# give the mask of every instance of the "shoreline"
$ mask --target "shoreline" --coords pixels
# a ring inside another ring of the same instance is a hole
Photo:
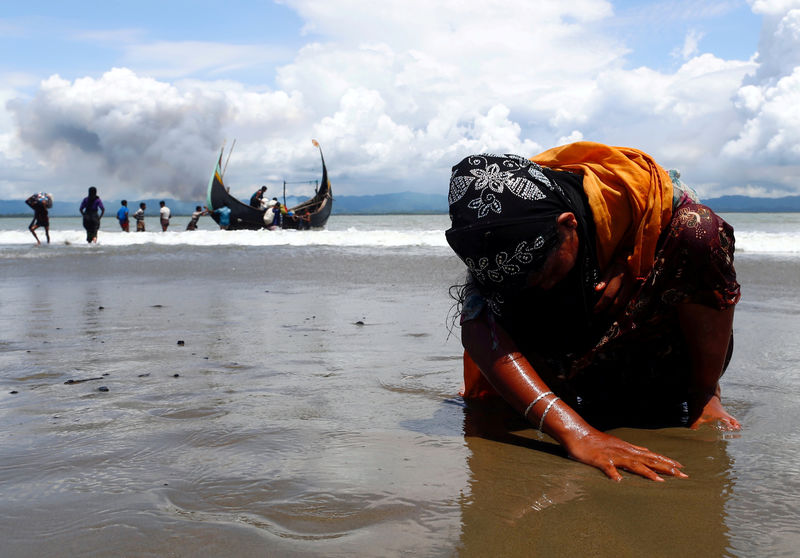
[[[538,554],[613,556],[662,553],[747,556],[787,554],[800,540],[796,524],[800,441],[793,421],[800,385],[796,372],[800,280],[795,258],[746,257],[736,261],[744,292],[735,320],[736,349],[722,384],[724,402],[745,428],[732,436],[709,428],[617,429],[613,433],[681,461],[691,478],[655,483],[626,474],[620,484],[569,458],[547,437],[538,438],[532,426],[469,408],[456,396],[461,380],[461,351],[457,331],[447,332],[447,316],[453,304],[446,290],[463,276],[463,264],[446,250],[368,250],[340,247],[238,246],[230,249],[74,250],[58,261],[21,257],[10,264],[0,299],[0,328],[7,333],[0,348],[0,446],[4,553],[8,556],[57,555],[65,548],[80,555],[215,555],[360,556],[417,554],[469,558],[494,554],[517,558]]]

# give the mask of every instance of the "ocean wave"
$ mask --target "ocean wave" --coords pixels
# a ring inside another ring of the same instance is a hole
[[[735,232],[736,244],[736,252],[774,254],[800,254],[800,232],[783,232],[779,233],[755,231],[740,231]]]
[[[176,246],[325,246],[358,247],[362,246],[389,247],[420,246],[447,247],[443,230],[362,230],[352,227],[345,230],[294,231],[290,230],[266,231],[225,231],[221,230],[129,233],[100,231],[97,244],[104,246],[139,246],[143,245]],[[51,244],[58,246],[87,246],[86,233],[82,230],[51,231]],[[0,231],[0,248],[32,244],[34,240],[28,231]],[[44,241],[44,235],[40,232],[39,237]]]
[[[211,230],[129,233],[100,231],[98,244],[105,247],[154,245],[159,246],[316,246],[343,247],[416,247],[447,248],[444,230],[438,229],[419,230],[373,229],[351,227],[342,230],[296,231],[287,230],[271,231],[233,231]],[[746,253],[800,255],[800,231],[782,232],[738,231],[736,233],[736,251]],[[68,246],[78,248],[88,248],[83,230],[51,230],[51,243],[55,246]],[[24,230],[0,230],[0,250],[29,246],[34,242],[29,232]]]

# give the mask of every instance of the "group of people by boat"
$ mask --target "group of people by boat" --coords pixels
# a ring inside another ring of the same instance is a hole
[[[224,185],[221,168],[222,150],[208,185],[206,206],[197,205],[186,227],[187,232],[196,230],[201,217],[208,214],[222,230],[240,230],[310,229],[324,227],[331,213],[333,202],[328,173],[319,143],[314,139],[314,146],[318,148],[322,165],[322,180],[312,197],[294,207],[289,208],[276,197],[267,198],[267,186],[262,186],[252,194],[249,204],[236,199]],[[100,229],[100,222],[106,210],[103,202],[97,194],[97,188],[92,186],[79,207],[86,233],[86,241],[90,243],[97,242],[97,233]],[[34,218],[28,228],[38,244],[42,244],[35,230],[44,228],[47,242],[50,243],[50,221],[48,211],[53,205],[53,195],[43,192],[31,195],[25,202],[34,210]],[[131,215],[127,200],[122,200],[116,215],[121,231],[130,232],[130,217],[136,221],[136,232],[146,232],[145,219],[146,202],[141,202],[138,209]],[[169,228],[172,212],[163,199],[159,204],[159,220],[163,233]],[[286,188],[284,182],[284,199]]]
[[[262,228],[270,230],[282,228],[284,223],[296,220],[310,220],[307,215],[299,216],[275,197],[268,199],[263,194],[267,191],[267,186],[263,186],[251,196],[250,205],[264,213]],[[81,202],[79,208],[88,243],[96,243],[101,220],[105,213],[106,208],[95,187],[90,187],[87,195]],[[39,228],[44,229],[47,243],[50,243],[50,230],[49,209],[52,208],[54,197],[51,193],[40,192],[32,195],[25,202],[34,212],[34,216],[28,228],[39,245],[41,242],[36,232]],[[231,226],[231,210],[226,204],[211,210],[206,206],[197,205],[192,213],[185,230],[190,231],[197,230],[199,221],[202,216],[212,216],[221,230],[228,230]],[[130,218],[136,221],[136,232],[146,232],[145,220],[147,207],[146,202],[140,202],[137,210],[131,213],[128,207],[128,201],[123,199],[115,215],[122,232],[130,232]],[[159,203],[159,222],[163,233],[168,231],[173,213],[162,199]]]
[[[223,180],[222,159],[223,152],[220,153],[215,170],[209,182],[207,194],[207,206],[210,216],[221,226],[230,230],[291,229],[303,230],[324,227],[331,213],[333,198],[324,158],[319,143],[313,140],[313,144],[319,150],[322,167],[322,177],[316,186],[314,196],[293,207],[287,207],[285,203],[280,203],[277,197],[270,198],[266,195],[267,187],[263,185],[251,195],[248,204],[231,195]]]
[[[284,219],[291,220],[296,220],[301,219],[307,221],[311,220],[309,214],[298,215],[279,201],[277,197],[268,198],[266,194],[267,190],[267,186],[262,186],[254,192],[249,201],[250,206],[259,210],[264,211],[263,223],[265,228],[272,230],[282,228]]]
[[[318,142],[312,140],[314,146],[318,148],[322,164],[322,179],[311,198],[291,208],[278,201],[277,197],[267,198],[267,186],[262,186],[251,196],[248,204],[236,199],[224,185],[221,167],[222,150],[208,186],[206,206],[197,205],[186,228],[187,232],[197,230],[200,217],[208,215],[224,230],[241,230],[310,229],[324,227],[331,213],[333,198],[324,158]],[[101,220],[105,212],[105,207],[95,187],[90,187],[87,195],[82,201],[79,208],[82,217],[88,243],[96,243]],[[25,202],[34,210],[34,217],[28,228],[38,243],[42,244],[35,230],[43,227],[48,244],[50,242],[49,227],[49,210],[53,204],[53,195],[42,192],[31,195]],[[146,232],[145,220],[146,202],[141,202],[137,210],[131,214],[126,200],[122,200],[116,216],[122,231],[129,232],[131,216],[136,222],[136,232]],[[159,203],[159,219],[162,231],[166,232],[170,226],[171,210],[162,199]]]
[[[101,222],[106,210],[104,203],[98,194],[96,187],[89,187],[87,195],[80,203],[79,208],[88,243],[96,243]],[[47,243],[50,243],[50,227],[49,210],[53,205],[54,197],[52,193],[39,192],[30,196],[25,202],[34,212],[34,216],[28,228],[39,245],[41,241],[36,233],[37,229],[44,229]],[[132,216],[136,223],[136,232],[146,232],[145,218],[147,206],[145,202],[140,202],[138,209],[131,214],[129,210],[127,200],[122,200],[116,214],[121,231],[130,233],[130,220]],[[159,220],[162,232],[167,232],[172,216],[172,212],[163,199],[159,204]],[[210,214],[209,210],[198,205],[192,214],[189,222],[186,227],[187,232],[198,229],[198,222],[201,216]]]
[[[122,200],[121,205],[116,214],[121,230],[125,232],[130,232],[129,224],[130,214],[127,204],[127,200]],[[132,215],[136,223],[136,232],[146,232],[145,219],[145,211],[147,206],[145,202],[141,202],[138,209]],[[166,232],[170,224],[171,210],[166,206],[166,202],[163,200],[158,203],[160,207],[159,212],[160,224],[162,228],[162,232]],[[194,230],[193,228],[191,229],[187,225],[187,230]]]

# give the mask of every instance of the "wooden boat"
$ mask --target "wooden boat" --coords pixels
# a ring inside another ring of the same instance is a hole
[[[207,206],[213,219],[219,224],[220,216],[213,211],[226,205],[230,210],[230,223],[227,230],[256,230],[270,228],[273,222],[272,208],[262,209],[253,207],[232,196],[224,185],[221,167],[222,150],[209,184],[207,194]],[[280,228],[305,230],[324,227],[331,213],[333,198],[324,158],[321,148],[316,140],[311,141],[319,149],[322,165],[322,178],[314,196],[296,206],[289,208],[280,221]]]

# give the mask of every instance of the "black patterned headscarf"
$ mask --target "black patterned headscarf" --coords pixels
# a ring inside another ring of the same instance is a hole
[[[445,232],[449,245],[464,262],[494,311],[500,315],[502,305],[510,294],[524,287],[529,273],[540,270],[549,255],[559,244],[557,218],[566,211],[574,213],[579,223],[578,231],[581,249],[580,261],[582,265],[593,260],[593,242],[587,242],[588,209],[578,190],[550,177],[558,174],[518,155],[479,154],[466,157],[452,169],[449,194],[449,210],[452,227]],[[597,275],[594,265],[591,271],[585,278],[592,281]],[[587,260],[586,246],[591,252]]]

